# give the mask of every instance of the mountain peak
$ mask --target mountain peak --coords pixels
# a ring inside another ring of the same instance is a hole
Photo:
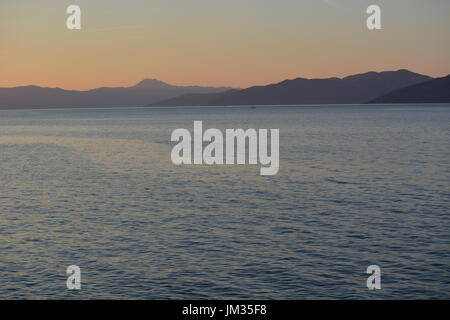
[[[385,82],[388,78],[389,79],[393,80],[394,78],[398,79],[413,78],[421,78],[424,80],[428,80],[432,78],[430,77],[416,73],[406,69],[402,69],[394,71],[385,71],[379,72],[371,71],[364,73],[352,75],[342,78],[345,80],[354,80],[371,79],[375,80],[376,79],[384,79]]]
[[[399,72],[413,74],[415,73],[407,69],[400,69],[395,72]]]
[[[144,79],[134,86],[134,87],[141,88],[156,88],[160,89],[161,88],[165,88],[172,87],[172,86],[164,82],[157,79],[149,78],[145,78],[147,79]]]

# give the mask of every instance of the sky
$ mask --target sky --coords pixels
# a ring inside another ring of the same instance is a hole
[[[176,85],[230,86],[239,88],[272,83],[299,77],[309,78],[340,77],[361,72],[406,69],[436,77],[450,75],[450,0],[217,0],[0,0],[0,87],[35,85],[81,90],[104,86],[131,86],[145,78],[154,78]],[[71,3],[81,7],[81,30],[68,30],[66,26],[66,9]],[[377,4],[381,9],[382,30],[368,30],[366,26],[367,6]]]

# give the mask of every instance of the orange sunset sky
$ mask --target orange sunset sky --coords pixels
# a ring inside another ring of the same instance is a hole
[[[109,0],[27,0],[0,0],[0,88],[32,84],[43,86],[83,90],[101,86],[131,86],[145,78],[156,78],[174,85],[199,85],[245,87],[276,82],[290,78],[343,76],[360,72],[405,69],[433,76],[444,76],[450,73],[450,0],[370,0],[131,0],[127,1]],[[382,30],[369,31],[366,27],[366,8],[371,4],[378,4],[382,10]],[[82,15],[82,30],[68,30],[66,26],[66,8],[71,4],[80,5]]]

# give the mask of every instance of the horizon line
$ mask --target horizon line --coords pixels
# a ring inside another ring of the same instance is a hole
[[[200,87],[221,88],[225,88],[241,90],[253,87],[260,86],[265,86],[298,79],[315,80],[340,79],[344,79],[351,76],[361,75],[371,73],[397,72],[402,71],[406,71],[417,74],[429,77],[434,79],[449,76],[450,72],[444,75],[440,76],[433,76],[425,74],[415,72],[405,68],[399,68],[401,69],[396,69],[379,71],[371,70],[363,72],[348,74],[345,76],[339,76],[315,77],[305,78],[300,76],[293,78],[284,78],[283,80],[275,81],[270,82],[265,84],[258,84],[252,85],[245,87],[236,87],[229,85],[215,85],[201,84],[183,85],[175,84],[156,78],[146,77],[138,81],[131,85],[125,86],[99,86],[93,87],[89,89],[73,89],[65,88],[58,86],[52,87],[35,84],[27,84],[12,86],[4,87],[0,87],[0,88],[4,89],[8,89],[24,87],[34,87],[50,89],[58,89],[66,91],[73,91],[84,92],[102,88],[130,88],[135,87],[145,80],[154,80],[170,86],[179,87]]]

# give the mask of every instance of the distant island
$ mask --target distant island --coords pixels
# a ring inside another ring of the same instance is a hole
[[[196,106],[270,105],[340,104],[397,103],[450,103],[450,75],[442,78],[434,78],[403,69],[398,71],[370,72],[339,78],[313,79],[298,78],[264,86],[255,86],[244,89],[235,89],[227,87],[175,86],[156,79],[145,79],[132,87],[103,87],[85,91],[66,90],[58,88],[47,88],[36,86],[26,86],[10,88],[0,88],[0,109],[66,108],[141,107]]]

